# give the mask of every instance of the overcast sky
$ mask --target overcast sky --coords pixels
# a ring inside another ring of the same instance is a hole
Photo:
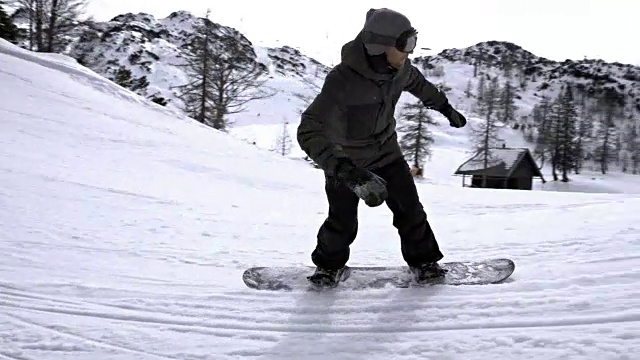
[[[89,0],[88,12],[98,20],[108,20],[119,14],[143,12],[162,18],[177,10],[187,10],[198,16],[204,15],[208,7],[212,9],[211,20],[222,25],[234,27],[255,44],[270,46],[290,45],[328,65],[339,62],[340,48],[344,42],[351,40],[363,26],[366,12],[370,8],[388,7],[406,14],[419,32],[419,46],[430,48],[427,54],[432,54],[446,48],[462,48],[487,40],[512,41],[537,55],[560,61],[567,59],[597,58],[640,65],[640,1],[636,0],[418,0],[411,1],[359,0],[292,1],[274,0],[267,1],[253,0],[182,0],[176,1],[154,0]]]

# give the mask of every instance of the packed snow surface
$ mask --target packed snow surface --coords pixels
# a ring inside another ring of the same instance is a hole
[[[326,213],[322,174],[303,161],[284,158],[201,125],[167,109],[145,101],[63,57],[32,54],[1,41],[0,45],[0,359],[94,360],[99,359],[492,359],[636,359],[640,351],[640,195],[633,191],[597,192],[487,190],[463,188],[452,174],[465,152],[452,145],[438,149],[429,178],[417,185],[447,261],[504,257],[514,259],[517,269],[508,283],[488,286],[437,286],[419,289],[337,290],[320,293],[254,291],[244,286],[240,277],[246,267],[258,265],[311,265],[309,255],[315,244],[315,234]],[[360,232],[352,248],[351,265],[402,265],[397,236],[387,207],[371,208],[361,205]],[[624,188],[630,179],[617,177],[616,189]]]

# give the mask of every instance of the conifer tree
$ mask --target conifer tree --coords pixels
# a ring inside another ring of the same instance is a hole
[[[586,96],[582,95],[580,101],[578,108],[579,115],[578,119],[576,139],[575,149],[576,151],[576,156],[575,173],[579,174],[583,166],[584,160],[587,155],[586,149],[593,136],[594,120],[594,108],[586,103]]]
[[[533,122],[537,132],[534,153],[535,154],[540,157],[541,162],[540,167],[543,167],[546,157],[550,152],[550,144],[552,143],[551,128],[550,124],[551,122],[551,104],[548,98],[545,95],[539,103],[534,106],[532,113]]]
[[[554,105],[553,123],[554,137],[553,171],[554,180],[557,180],[556,168],[560,169],[562,173],[562,181],[565,182],[569,181],[568,174],[574,167],[576,162],[576,153],[575,144],[577,117],[577,113],[574,102],[573,93],[571,87],[567,84],[564,89],[559,95]]]
[[[482,77],[480,70],[481,70],[483,54],[474,54],[473,57],[474,60],[473,65],[474,66],[473,71],[474,71],[473,76],[474,78],[478,76],[480,74]]]
[[[530,67],[530,60],[527,60],[527,64],[525,65],[525,69],[523,69],[521,68],[519,72],[517,73],[518,75],[518,81],[520,90],[524,91],[527,87],[528,81],[527,75],[525,70],[526,68]]]
[[[481,75],[478,81],[476,88],[476,99],[475,104],[476,112],[481,116],[485,116],[484,112],[483,114],[484,109],[484,105],[483,105],[486,88],[486,83],[485,76]]]
[[[471,98],[472,96],[472,86],[471,79],[469,79],[466,86],[464,93],[467,98]]]
[[[278,152],[280,155],[285,156],[291,153],[292,145],[292,139],[290,134],[288,130],[288,122],[284,121],[282,125],[282,130],[277,139],[273,150]]]
[[[424,106],[420,101],[415,101],[406,103],[401,108],[398,131],[403,134],[399,142],[400,147],[405,157],[415,168],[422,169],[424,161],[432,155],[431,146],[435,141],[428,126],[437,124]]]
[[[15,43],[18,39],[19,34],[18,29],[13,22],[11,18],[3,8],[4,2],[0,0],[0,37],[10,42]]]
[[[640,174],[640,132],[637,124],[631,125],[631,126],[628,137],[628,148],[630,160],[630,165],[632,170],[632,174]]]
[[[500,63],[504,76],[509,80],[512,78],[513,74],[514,62],[512,56],[510,52],[506,52],[501,55]]]
[[[624,125],[624,130],[621,135],[622,139],[621,140],[623,148],[621,153],[622,169],[623,172],[628,172],[630,167],[633,168],[633,157],[635,149],[635,143],[637,136],[636,127],[634,123]]]
[[[614,161],[617,166],[620,166],[621,157],[620,156],[623,151],[624,145],[623,147],[621,132],[617,132],[617,133],[614,140],[614,146],[613,144],[615,151],[613,157]]]
[[[599,102],[598,127],[595,133],[597,145],[595,151],[595,160],[599,163],[602,174],[608,173],[610,163],[617,157],[615,145],[614,141],[617,135],[617,128],[614,120],[620,116],[620,105],[618,96],[611,91],[605,90],[605,93],[600,97]]]
[[[147,95],[147,89],[149,85],[149,81],[147,80],[146,76],[137,77],[137,78],[133,76],[131,70],[126,68],[125,66],[119,66],[112,78],[112,81],[123,87],[135,92],[140,95],[145,96]]]
[[[491,149],[498,147],[500,142],[502,142],[498,134],[500,127],[498,124],[498,116],[497,112],[500,100],[500,89],[497,77],[493,77],[483,95],[483,101],[480,109],[487,121],[482,122],[477,126],[470,125],[470,130],[474,153],[483,154],[483,169],[486,169],[492,157]],[[483,177],[482,187],[486,187],[487,178],[485,173]]]
[[[510,80],[506,80],[505,84],[500,93],[500,119],[503,123],[507,124],[515,121],[515,114],[517,110],[517,106],[515,104],[515,100],[517,93],[517,89],[512,85]]]
[[[557,170],[558,168],[558,157],[560,146],[559,142],[560,136],[559,134],[561,126],[560,125],[561,122],[560,117],[560,99],[558,96],[554,101],[550,103],[549,124],[549,146],[548,150],[550,154],[551,164],[552,170],[552,174],[554,181],[558,180]]]

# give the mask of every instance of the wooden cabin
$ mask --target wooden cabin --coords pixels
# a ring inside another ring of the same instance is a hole
[[[528,190],[532,190],[534,177],[540,177],[544,183],[543,176],[528,148],[493,148],[488,151],[487,163],[485,169],[485,160],[484,151],[479,152],[460,166],[453,175],[461,175],[463,187],[467,186],[481,188],[483,187],[483,179],[486,175],[486,188]],[[471,176],[471,184],[466,186],[466,177]]]

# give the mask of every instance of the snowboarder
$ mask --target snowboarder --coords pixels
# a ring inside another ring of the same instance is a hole
[[[419,280],[442,275],[442,270],[437,262],[443,257],[422,205],[409,167],[398,145],[394,114],[396,104],[402,92],[406,91],[418,98],[428,108],[438,111],[448,119],[450,126],[458,128],[465,126],[467,119],[450,105],[446,96],[424,77],[408,58],[416,47],[417,33],[406,16],[393,10],[384,8],[368,10],[364,27],[354,39],[342,45],[341,62],[328,73],[320,93],[303,113],[297,132],[297,139],[304,152],[324,170],[326,194],[329,206],[328,215],[317,233],[317,244],[310,257],[317,268],[309,280],[321,284],[332,284],[339,279],[350,255],[350,246],[355,239],[358,228],[357,210],[360,199],[372,208],[386,202],[393,215],[393,224],[399,233],[402,257]]]

